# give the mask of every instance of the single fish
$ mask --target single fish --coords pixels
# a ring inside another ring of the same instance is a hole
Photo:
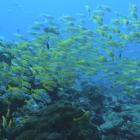
[[[121,57],[121,53],[120,52],[119,57]]]

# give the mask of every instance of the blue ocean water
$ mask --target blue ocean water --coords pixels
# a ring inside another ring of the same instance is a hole
[[[69,15],[75,18],[76,19],[73,23],[76,25],[78,21],[79,17],[77,14],[84,14],[86,17],[85,22],[86,22],[84,26],[89,30],[94,31],[97,29],[97,24],[96,26],[92,19],[90,20],[91,15],[84,6],[89,6],[89,7],[91,11],[99,9],[96,7],[99,5],[104,5],[110,7],[111,11],[112,12],[104,11],[105,15],[103,17],[103,25],[111,25],[111,20],[115,19],[119,19],[120,21],[120,17],[117,16],[115,12],[117,12],[128,17],[130,13],[130,11],[128,11],[130,4],[136,4],[139,10],[135,12],[138,16],[137,22],[138,21],[140,20],[140,2],[137,0],[128,0],[130,1],[124,0],[69,0],[71,1],[65,0],[27,0],[1,0],[0,3],[0,36],[4,37],[6,42],[7,41],[16,41],[16,42],[20,41],[13,33],[19,34],[25,37],[30,40],[33,37],[27,32],[30,31],[29,26],[33,26],[34,22],[38,22],[43,23],[44,19],[42,18],[41,13],[44,14],[50,15],[54,18],[53,22],[57,23],[60,28],[64,29],[64,26],[62,26],[58,19],[64,15]],[[138,42],[135,46],[135,38],[132,38],[132,43],[128,42],[125,51],[121,52],[121,58],[128,56],[130,58],[137,57],[131,62],[135,61],[136,62],[140,60],[140,46]],[[92,77],[91,76],[91,80],[85,82],[90,83],[95,82],[100,80],[99,75],[103,75],[105,74],[101,71],[97,73],[99,74]],[[119,28],[121,32],[120,35],[124,30],[124,33],[129,35],[130,31],[129,31],[125,28],[121,26],[113,25]],[[112,40],[117,40],[115,39],[122,40],[119,36],[114,36],[113,35]],[[138,69],[138,73],[132,75],[135,76],[133,77],[139,78],[139,67]],[[133,50],[139,53],[127,53],[128,51],[132,51]],[[112,72],[121,73],[121,70],[115,70]],[[115,53],[114,55],[119,58],[120,53]],[[105,58],[109,58],[104,51],[101,53],[107,57]],[[82,87],[78,87],[73,86],[72,88],[77,89]],[[70,101],[77,101],[82,99],[74,99]],[[81,119],[85,118],[86,114],[84,114],[80,119]],[[39,50],[37,49],[33,51],[37,52]],[[129,26],[133,28],[133,24]],[[80,70],[80,74],[85,72],[86,71],[81,72]],[[138,85],[140,80],[136,80],[138,81],[137,85]],[[66,99],[69,97],[65,97],[62,99]],[[57,102],[54,99],[53,103]],[[129,71],[132,70],[130,66]],[[90,140],[94,139],[92,136]],[[139,29],[135,31],[139,32]],[[122,81],[118,78],[118,77],[116,79]],[[110,81],[114,83],[114,80]],[[122,95],[119,92],[118,95]],[[81,78],[86,76],[85,75],[81,77]],[[85,107],[87,110],[90,109]],[[116,84],[118,82],[115,80]],[[104,85],[108,83],[107,81]],[[132,22],[131,18],[129,18]],[[72,97],[75,95],[71,95]],[[120,89],[123,88],[122,86]],[[52,47],[51,45],[50,48]],[[112,68],[114,67],[113,65]],[[88,92],[89,93],[92,91]],[[48,97],[43,97],[46,98]]]
[[[20,34],[27,37],[27,38],[31,36],[26,32],[29,30],[29,25],[33,25],[34,21],[42,21],[41,16],[40,18],[41,13],[45,13],[53,16],[56,22],[58,21],[58,18],[64,14],[70,15],[74,17],[78,20],[78,16],[75,15],[78,13],[82,13],[86,15],[87,16],[86,23],[86,27],[91,30],[95,30],[95,26],[92,21],[88,19],[90,15],[86,10],[84,5],[88,5],[91,9],[92,10],[96,10],[97,5],[100,4],[109,6],[111,8],[112,12],[105,12],[104,20],[104,24],[110,24],[111,19],[113,19],[117,18],[115,11],[116,11],[126,16],[130,13],[128,10],[130,4],[136,3],[139,8],[139,2],[136,0],[128,0],[130,1],[125,0],[121,1],[122,0],[117,0],[113,1],[109,0],[104,1],[102,0],[95,1],[89,0],[86,1],[82,0],[73,0],[69,1],[61,0],[58,1],[54,0],[48,1],[44,0],[40,1],[36,0],[31,0],[27,2],[25,0],[21,0],[20,2],[16,0],[4,0],[6,1],[1,1],[0,8],[0,15],[1,19],[0,28],[0,35],[5,37],[7,39],[14,40],[12,39],[17,39],[13,34],[13,33],[17,33],[18,28],[20,30]],[[134,42],[133,42],[129,44],[128,45],[128,50],[139,50],[139,48],[134,46]],[[130,54],[133,56],[139,56],[139,54]],[[126,55],[124,52],[124,56]]]

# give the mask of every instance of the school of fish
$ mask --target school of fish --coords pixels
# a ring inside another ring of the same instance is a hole
[[[135,97],[135,92],[139,90],[140,86],[127,85],[129,84],[127,83],[140,82],[139,72],[140,74],[140,60],[136,57],[122,57],[121,54],[127,49],[128,43],[134,43],[136,47],[140,42],[140,31],[140,22],[138,18],[137,4],[129,5],[129,16],[116,12],[118,19],[111,19],[109,25],[104,24],[103,22],[106,12],[112,12],[111,8],[103,5],[98,5],[97,10],[91,11],[90,6],[85,6],[87,11],[87,15],[81,14],[77,14],[78,20],[72,16],[68,15],[59,16],[58,23],[52,21],[55,19],[51,15],[43,14],[39,15],[44,19],[44,23],[34,21],[34,25],[29,27],[28,33],[33,37],[29,39],[19,34],[13,33],[19,40],[18,42],[14,41],[8,41],[12,48],[6,48],[6,42],[0,41],[3,46],[0,46],[0,52],[2,52],[5,57],[10,58],[9,52],[13,57],[11,66],[4,62],[0,63],[1,89],[6,93],[11,94],[11,98],[4,98],[3,103],[8,106],[7,113],[2,115],[3,122],[2,124],[6,131],[10,131],[12,124],[12,119],[10,119],[10,108],[14,102],[14,98],[23,98],[25,105],[32,107],[32,103],[24,97],[27,94],[31,96],[35,99],[40,98],[43,94],[47,94],[47,91],[52,92],[57,88],[62,91],[67,87],[77,83],[79,78],[90,78],[96,76],[100,77],[100,79],[105,79],[106,82],[110,81],[114,86],[119,85],[123,87],[122,93]],[[88,30],[85,26],[86,20],[90,20],[96,26],[95,30]],[[34,79],[34,85],[42,84],[42,88],[33,88],[30,82]],[[32,120],[36,116],[32,116],[28,119],[23,118],[23,122]],[[126,52],[130,54],[140,53],[140,51],[135,51],[133,50]],[[17,107],[17,111],[23,111],[23,108]],[[99,75],[100,71],[105,75]],[[45,32],[45,27],[48,27]],[[123,30],[120,30],[120,26]]]

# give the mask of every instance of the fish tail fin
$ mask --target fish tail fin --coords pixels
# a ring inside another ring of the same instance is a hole
[[[94,56],[91,61],[95,61],[96,60]]]
[[[57,51],[55,52],[56,54],[55,58],[59,57],[58,56],[58,52]]]
[[[31,93],[33,93],[33,89],[31,87]]]
[[[90,19],[94,18],[95,16],[91,13],[93,12],[90,12],[91,16]]]
[[[82,33],[82,30],[81,29],[79,35],[83,34]]]
[[[32,71],[36,70],[35,69],[35,67],[32,67]]]
[[[38,37],[37,37],[34,42],[35,44],[38,40]]]
[[[97,31],[97,33],[100,29],[99,25],[98,28],[97,27],[95,31]]]
[[[37,22],[35,20],[33,24],[36,24]]]
[[[57,83],[60,83],[59,79]]]
[[[43,88],[46,84],[46,82],[42,79],[43,84],[42,86]]]
[[[21,80],[22,82],[22,88],[23,86],[23,80]]]
[[[74,117],[73,120],[73,121],[77,121]]]
[[[100,52],[100,58],[103,56]]]
[[[132,7],[132,6],[129,2],[129,7],[128,12]]]
[[[69,52],[68,55],[69,56],[71,52]]]
[[[27,119],[23,118],[23,122],[26,122],[26,120]]]
[[[76,60],[75,62],[75,66],[77,64]]]
[[[99,6],[99,5],[98,3],[96,8],[100,7]]]
[[[89,117],[89,111],[86,111],[85,115],[88,117]]]
[[[68,28],[67,26],[66,29],[63,30],[68,30]]]
[[[12,89],[11,88],[10,84],[9,86],[8,84],[8,90]]]
[[[130,65],[132,65],[134,62],[132,60]]]
[[[75,39],[71,34],[69,39],[71,40]]]
[[[27,101],[25,97],[24,103],[25,102]]]
[[[38,51],[36,55],[38,56],[40,52],[40,48],[38,46]]]
[[[65,73],[64,72],[64,70],[61,70],[61,74]]]
[[[12,93],[12,97],[13,99],[15,95]]]
[[[119,21],[120,24],[123,20],[124,19],[120,19],[120,23]]]
[[[113,86],[117,83],[113,82]]]
[[[125,34],[124,33],[122,30],[122,36],[119,38],[123,38]]]
[[[53,51],[52,54],[53,55],[57,52],[55,51]]]
[[[137,79],[133,78],[132,82],[133,82]]]

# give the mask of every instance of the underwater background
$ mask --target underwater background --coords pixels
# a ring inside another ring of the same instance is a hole
[[[28,0],[4,0],[0,2],[0,78],[1,76],[0,85],[0,140],[140,140],[140,48],[140,11],[139,13],[140,3],[138,0],[113,0],[115,1],[107,0],[70,0],[72,1],[64,0]]]

